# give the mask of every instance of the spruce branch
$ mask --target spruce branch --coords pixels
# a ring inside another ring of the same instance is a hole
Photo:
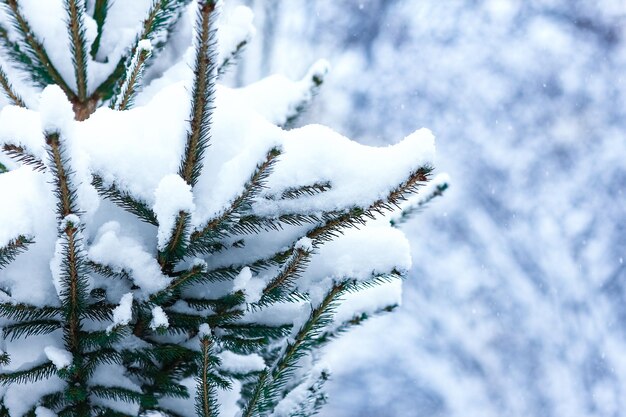
[[[290,417],[309,417],[317,415],[321,409],[327,402],[328,399],[326,394],[323,389],[324,385],[330,378],[329,372],[325,370],[321,370],[318,374],[310,377],[312,381],[308,380],[302,383],[301,385],[306,388],[306,396],[290,413]]]
[[[76,192],[71,181],[73,173],[69,167],[69,160],[66,155],[60,139],[60,134],[56,132],[52,132],[45,135],[49,159],[50,162],[49,167],[52,173],[55,192],[57,199],[57,218],[60,224],[67,216],[74,214],[79,214],[77,206],[77,201]]]
[[[309,196],[313,196],[327,191],[332,188],[330,182],[320,182],[314,184],[297,187],[288,188],[283,191],[280,196],[280,200],[287,200],[296,199]],[[277,196],[269,195],[265,197],[271,200],[275,200]]]
[[[136,216],[143,221],[153,225],[158,226],[158,222],[155,214],[152,209],[147,203],[136,198],[129,193],[120,189],[114,184],[106,186],[102,178],[96,174],[92,174],[92,184],[101,196],[110,200],[122,208]]]
[[[87,306],[88,292],[87,264],[86,257],[82,248],[81,225],[77,223],[79,212],[76,199],[76,191],[71,180],[73,174],[65,154],[64,144],[58,132],[47,132],[45,136],[47,145],[53,182],[57,199],[57,214],[60,237],[61,253],[62,260],[59,271],[61,284],[60,298],[63,311],[63,319],[64,340],[67,350],[72,354],[73,360],[72,368],[74,371],[67,376],[68,383],[79,391],[84,391],[86,387],[86,376],[81,371],[83,365],[82,360],[83,352],[81,348],[82,318]],[[88,413],[89,407],[88,397],[77,399],[74,406],[79,413]]]
[[[142,77],[146,66],[146,62],[151,55],[152,48],[149,40],[141,40],[138,44],[132,57],[128,68],[126,72],[124,81],[121,86],[119,94],[110,102],[110,108],[117,110],[125,110],[132,107],[134,98],[141,83]]]
[[[306,236],[311,241],[314,248],[328,241],[335,239],[345,228],[363,226],[368,218],[374,218],[376,213],[381,214],[385,211],[391,211],[398,207],[399,203],[405,200],[408,195],[417,191],[419,187],[427,181],[431,168],[427,167],[422,167],[410,174],[408,178],[390,192],[385,199],[377,200],[365,209],[357,207],[338,213],[329,212],[324,215],[325,223],[309,231]],[[297,240],[288,251],[288,259],[275,278],[273,278],[263,291],[263,296],[258,305],[263,306],[279,300],[301,300],[302,296],[292,291],[296,280],[306,267],[306,263],[310,260],[311,251],[300,246]]]
[[[232,230],[239,222],[243,214],[250,210],[254,198],[261,193],[265,186],[265,183],[271,172],[281,153],[278,148],[272,148],[266,155],[264,161],[258,165],[250,178],[244,186],[244,190],[234,199],[226,209],[215,218],[210,220],[203,226],[191,234],[188,251],[190,255],[208,253],[207,248],[220,239],[229,235]]]
[[[196,54],[194,66],[194,79],[192,91],[192,107],[190,117],[190,124],[183,158],[179,170],[180,176],[189,184],[193,186],[197,181],[202,169],[202,158],[210,138],[211,116],[212,116],[216,76],[215,50],[216,44],[216,31],[214,27],[216,18],[215,2],[211,0],[199,1],[199,9],[196,24]]]
[[[202,159],[210,139],[211,118],[215,91],[216,72],[215,63],[216,32],[214,27],[216,18],[216,3],[212,0],[205,0],[198,3],[198,13],[196,21],[196,36],[194,72],[194,78],[191,96],[192,102],[189,128],[184,152],[179,169],[179,174],[192,188],[196,183],[202,170]],[[181,212],[177,217],[172,235],[165,250],[159,253],[159,261],[164,271],[171,269],[174,262],[184,256],[188,245],[185,241],[189,234],[189,213]]]
[[[199,367],[200,371],[197,380],[196,413],[198,417],[213,417],[218,415],[218,406],[216,398],[216,387],[211,375],[215,362],[212,352],[213,341],[210,334],[203,334],[200,338],[201,351],[200,356]]]
[[[43,379],[47,379],[56,374],[56,368],[52,362],[46,362],[44,363],[25,370],[19,370],[8,373],[0,373],[0,385],[21,384],[38,381]]]
[[[245,406],[242,413],[242,417],[250,417],[271,414],[279,400],[284,397],[283,388],[293,374],[298,360],[307,354],[314,346],[316,337],[320,335],[323,328],[330,324],[339,298],[346,291],[347,282],[342,282],[334,285],[321,302],[311,312],[307,321],[303,324],[294,337],[292,342],[288,343],[286,347],[271,367],[259,377],[251,398]]]
[[[21,235],[13,239],[5,246],[0,248],[0,270],[7,266],[15,259],[17,255],[26,250],[28,245],[34,243],[34,241],[32,238],[25,236]]]
[[[302,82],[307,84],[305,92],[300,99],[300,101],[294,104],[291,112],[286,116],[286,120],[282,127],[286,129],[290,129],[293,128],[297,121],[306,111],[321,87],[328,72],[328,63],[323,60],[315,63],[309,70]]]
[[[441,181],[437,181],[439,176],[430,183],[434,185],[424,196],[417,195],[417,199],[412,199],[407,206],[402,209],[399,213],[390,219],[390,224],[395,227],[397,227],[409,220],[417,213],[420,211],[436,198],[442,196],[445,191],[449,188],[449,184],[447,180]]]
[[[110,278],[132,281],[130,274],[126,271],[122,270],[115,270],[110,267],[88,259],[87,264],[89,268],[92,272],[97,273],[105,277]]]
[[[93,96],[106,100],[112,97],[119,91],[124,80],[128,78],[127,74],[128,64],[131,57],[135,54],[141,40],[146,39],[150,41],[153,46],[157,51],[161,49],[167,41],[171,32],[179,17],[184,6],[190,3],[190,0],[153,0],[152,5],[145,19],[143,20],[141,33],[137,37],[135,44],[128,53],[123,55],[119,60],[114,70],[104,82],[97,87]],[[161,32],[165,32],[165,36],[161,36]]]
[[[14,160],[23,164],[28,165],[33,168],[33,170],[42,172],[46,170],[46,166],[40,159],[36,157],[26,150],[23,146],[8,143],[2,144],[2,151],[8,156]]]
[[[70,37],[70,48],[72,53],[77,92],[77,98],[80,103],[87,101],[87,52],[86,31],[84,23],[85,5],[83,0],[65,0],[64,4],[68,18],[67,22],[68,30]]]
[[[28,305],[24,303],[6,303],[0,303],[0,316],[6,319],[20,322],[56,318],[61,314],[61,309],[57,307],[37,307]]]
[[[18,62],[22,64],[31,76],[32,80],[42,87],[52,84],[57,84],[64,92],[71,101],[76,101],[76,95],[58,71],[51,61],[43,45],[36,37],[29,24],[23,15],[21,11],[17,0],[1,0],[7,8],[8,13],[13,25],[20,37],[25,49],[23,52],[19,45],[11,43],[5,42],[9,49],[17,53]],[[2,37],[8,40],[8,36],[5,29]]]
[[[3,337],[12,341],[16,339],[51,333],[61,328],[62,324],[59,320],[41,319],[40,320],[24,321],[4,326],[3,329]]]
[[[25,103],[20,95],[18,94],[9,80],[4,68],[0,64],[0,85],[5,95],[9,100],[12,104],[21,107],[26,107]]]
[[[291,300],[294,295],[292,291],[296,281],[301,274],[305,271],[312,255],[311,251],[307,248],[299,246],[295,246],[289,259],[283,265],[276,276],[271,280],[263,290],[263,295],[257,306],[265,306],[280,301],[286,301]],[[296,297],[293,301],[298,301],[302,298]]]

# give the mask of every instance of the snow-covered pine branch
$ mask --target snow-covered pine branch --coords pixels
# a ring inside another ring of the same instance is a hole
[[[320,348],[346,328],[347,317],[364,317],[399,299],[378,301],[375,290],[394,285],[411,264],[407,239],[389,224],[388,215],[429,180],[435,141],[428,130],[419,130],[392,147],[376,148],[361,145],[319,125],[283,130],[308,105],[329,67],[322,60],[299,82],[276,76],[237,90],[218,83],[218,74],[241,53],[253,34],[251,11],[245,8],[220,18],[221,3],[213,0],[141,0],[129,7],[125,2],[62,0],[5,0],[0,35],[4,48],[0,84],[9,102],[0,113],[0,162],[6,169],[0,176],[0,325],[3,329],[0,346],[0,413],[13,417],[29,415],[88,416],[226,416],[309,415],[323,405],[328,371],[315,364]],[[373,291],[372,305],[353,299],[364,290]],[[177,54],[167,48],[173,40],[187,51]],[[15,83],[13,74],[29,79],[31,83]]]

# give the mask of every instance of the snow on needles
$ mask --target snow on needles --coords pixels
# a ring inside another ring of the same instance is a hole
[[[107,328],[107,332],[111,332],[116,326],[128,325],[132,319],[132,311],[133,293],[128,293],[123,295],[118,306],[113,310],[113,323]]]
[[[160,182],[155,192],[155,202],[153,206],[159,225],[157,237],[159,250],[164,250],[168,243],[174,228],[176,219],[180,212],[192,212],[195,208],[191,186],[184,181],[179,175],[175,174],[165,176]]]
[[[141,243],[130,237],[121,235],[121,226],[119,222],[111,221],[103,225],[99,230],[95,241],[88,251],[88,257],[92,260],[110,267],[116,272],[128,272],[137,286],[142,290],[145,296],[152,294],[166,287],[170,280],[163,275],[155,258],[145,249]]]
[[[54,346],[47,346],[44,348],[44,352],[47,358],[54,364],[57,369],[62,369],[67,367],[71,365],[73,358],[71,353],[64,349],[61,349]]]

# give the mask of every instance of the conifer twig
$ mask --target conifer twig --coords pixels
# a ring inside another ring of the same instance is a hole
[[[190,185],[195,185],[202,169],[202,158],[210,138],[211,119],[213,107],[216,74],[215,69],[215,15],[215,0],[204,0],[199,2],[196,33],[196,55],[194,67],[194,79],[192,91],[192,107],[190,117],[190,123],[184,155],[179,170],[179,175]]]
[[[25,236],[21,235],[13,239],[5,246],[0,248],[0,269],[2,269],[11,263],[15,258],[18,254],[26,250],[28,245],[34,243],[33,239]]]
[[[152,48],[149,40],[145,39],[139,42],[132,57],[130,64],[126,72],[124,81],[120,89],[120,93],[111,101],[110,108],[117,110],[124,110],[128,109],[132,106],[134,97],[140,84],[146,63],[150,56]]]
[[[213,417],[217,415],[216,411],[217,407],[215,383],[212,383],[210,374],[212,366],[212,348],[213,342],[210,334],[202,334],[200,337],[201,350],[200,355],[200,372],[198,378],[198,392],[196,398],[196,412],[199,417]]]
[[[428,175],[431,171],[431,167],[421,167],[410,174],[406,180],[390,191],[386,198],[378,200],[365,209],[357,207],[338,213],[327,213],[323,216],[327,219],[325,223],[312,229],[305,236],[311,240],[312,249],[337,237],[345,228],[354,227],[365,224],[367,218],[374,218],[376,213],[381,214],[385,211],[392,211],[400,202],[405,200],[407,195],[416,192],[420,186],[428,180]],[[287,252],[288,259],[277,275],[268,284],[263,291],[263,296],[257,306],[262,306],[279,299],[288,300],[293,297],[292,289],[296,280],[310,259],[311,251],[302,247],[297,240]],[[302,298],[296,295],[295,299]]]
[[[65,155],[64,147],[59,132],[47,132],[45,136],[50,160],[50,166],[57,197],[57,213],[61,243],[61,254],[63,261],[59,272],[62,285],[60,296],[64,319],[64,339],[67,349],[73,356],[72,372],[68,375],[68,382],[78,390],[86,390],[86,376],[82,371],[82,353],[81,342],[82,326],[81,319],[86,307],[88,282],[86,275],[86,258],[82,251],[82,240],[80,230],[80,225],[76,223],[79,212],[76,199],[76,193],[71,180],[72,173]],[[79,414],[89,415],[89,402],[88,397],[76,400],[73,406]]]
[[[145,202],[137,199],[129,193],[120,189],[114,184],[108,186],[104,185],[104,180],[98,174],[92,174],[92,184],[101,196],[110,200],[122,208],[135,215],[145,222],[158,226],[158,222],[155,214],[150,206]]]
[[[156,43],[159,32],[163,30],[169,31],[177,19],[172,17],[178,14],[182,7],[189,3],[189,0],[153,0],[152,5],[146,17],[143,21],[141,33],[137,37],[135,44],[128,53],[123,55],[119,60],[114,70],[105,81],[100,84],[96,89],[93,96],[104,99],[110,98],[120,89],[122,84],[127,77],[128,61],[134,55],[141,40],[146,39],[150,41],[158,50],[162,43],[161,41]]]
[[[189,129],[184,153],[179,169],[179,174],[184,181],[193,187],[199,178],[202,168],[202,159],[209,142],[216,76],[215,65],[215,19],[216,5],[214,0],[203,0],[198,3],[198,14],[196,22],[196,55],[194,67],[194,80],[191,94],[192,104]],[[172,235],[165,249],[159,255],[159,262],[164,270],[171,269],[173,261],[182,257],[186,249],[190,214],[181,211],[177,217]]]
[[[307,321],[303,324],[290,343],[270,368],[259,377],[251,398],[245,406],[242,413],[242,417],[250,417],[264,415],[273,411],[281,394],[281,390],[294,370],[295,363],[313,347],[315,339],[326,325],[330,323],[337,301],[347,288],[347,282],[341,282],[334,285],[326,295],[319,305],[312,310]]]
[[[2,145],[2,151],[8,156],[16,161],[30,166],[36,171],[42,172],[46,170],[46,166],[41,160],[30,153],[23,147],[18,145],[6,143]]]
[[[0,84],[6,96],[10,101],[14,105],[21,107],[26,107],[25,103],[22,98],[15,90],[13,86],[9,81],[6,73],[0,64]]]
[[[14,22],[14,25],[27,47],[29,62],[23,62],[27,65],[32,65],[34,70],[30,74],[37,74],[41,77],[39,81],[43,81],[43,86],[50,84],[58,84],[72,102],[76,99],[76,95],[52,63],[43,45],[36,38],[30,26],[20,10],[17,0],[2,0],[8,7],[10,15]]]
[[[77,100],[82,103],[87,100],[87,48],[85,34],[84,17],[85,9],[84,0],[65,0],[65,6],[68,17],[67,23],[71,41],[70,43],[73,60],[74,70],[77,89]]]
[[[193,254],[204,252],[203,247],[222,237],[226,236],[233,227],[240,222],[242,214],[247,210],[249,210],[253,199],[260,193],[264,186],[266,180],[281,153],[278,149],[274,148],[267,153],[264,161],[257,166],[254,172],[248,181],[244,186],[244,190],[236,197],[224,211],[214,218],[210,220],[203,226],[191,234],[190,241],[189,252]]]

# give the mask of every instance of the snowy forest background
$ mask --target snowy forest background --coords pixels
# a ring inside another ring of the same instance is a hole
[[[464,416],[617,416],[626,414],[626,199],[626,6],[622,0],[362,0],[238,0],[254,9],[258,32],[239,69],[229,80],[235,86],[277,71],[298,79],[319,56],[329,59],[333,68],[316,102],[302,122],[320,122],[364,143],[381,145],[423,126],[432,129],[438,138],[438,171],[450,173],[453,185],[446,194],[404,226],[413,243],[414,267],[404,287],[404,305],[395,313],[375,319],[332,345],[325,358],[335,372],[324,416]]]

